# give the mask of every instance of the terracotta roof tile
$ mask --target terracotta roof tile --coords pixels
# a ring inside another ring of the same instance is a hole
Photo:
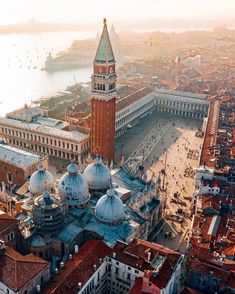
[[[74,294],[78,292],[78,285],[79,281],[83,285],[88,281],[94,272],[93,265],[96,264],[98,268],[99,258],[104,258],[111,252],[111,248],[110,248],[104,243],[100,240],[88,240],[80,249],[78,253],[72,259],[67,262],[64,268],[60,269],[59,274],[54,277],[48,286],[44,289],[42,293],[47,294]]]
[[[161,290],[147,278],[143,277],[139,277],[136,281],[132,288],[130,289],[129,294],[160,294]]]
[[[117,100],[116,105],[116,112],[117,112],[128,106],[141,99],[145,96],[153,92],[155,88],[148,86],[137,90],[128,95]]]
[[[5,229],[9,226],[13,224],[13,223],[17,223],[18,222],[17,219],[10,215],[6,213],[0,213],[0,231],[4,230]]]
[[[0,280],[8,287],[15,291],[17,291],[20,289],[29,281],[36,275],[42,271],[47,265],[48,267],[48,262],[31,254],[24,256],[19,253],[10,247],[6,246],[5,251],[3,255],[0,260]]]

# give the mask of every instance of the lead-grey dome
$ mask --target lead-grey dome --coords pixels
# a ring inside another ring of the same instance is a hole
[[[61,177],[61,178],[58,185],[59,196],[64,199],[65,204],[67,204],[69,209],[70,208],[80,208],[85,207],[88,203],[90,199],[90,193],[89,195],[88,185],[85,178],[82,174],[78,173],[78,168],[76,164],[72,163],[67,167],[67,173]]]
[[[30,185],[30,191],[32,195],[39,195],[43,193],[44,191],[53,192],[54,192],[54,180],[53,175],[42,166],[39,166],[37,170],[31,176],[29,181]]]
[[[102,160],[97,157],[94,163],[88,165],[85,169],[83,174],[85,177],[87,181],[89,189],[94,190],[105,190],[109,188],[110,186],[111,178],[111,174],[109,169],[102,161]]]
[[[108,189],[107,194],[101,197],[96,204],[95,213],[96,216],[101,222],[113,225],[117,225],[123,222],[125,218],[125,214],[124,207],[122,200],[117,195],[116,197],[114,189]]]

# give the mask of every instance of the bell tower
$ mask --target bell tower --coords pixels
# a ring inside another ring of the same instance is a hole
[[[100,156],[109,160],[109,161],[114,160],[115,129],[115,116],[116,94],[116,83],[115,60],[106,24],[106,19],[104,19],[103,29],[93,64],[93,68],[91,92],[91,115],[92,119],[91,128],[91,153],[100,155]]]

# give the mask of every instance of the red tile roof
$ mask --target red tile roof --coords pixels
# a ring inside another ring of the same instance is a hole
[[[113,249],[116,254],[116,259],[121,262],[131,266],[142,271],[144,271],[149,278],[151,282],[155,284],[159,288],[164,288],[167,284],[170,279],[174,269],[177,263],[181,256],[181,254],[175,251],[158,244],[149,242],[139,239],[134,239],[133,242],[128,245],[124,243],[117,242]],[[163,257],[162,262],[159,266],[157,278],[152,277],[152,273],[155,268],[153,264],[159,257],[159,256]],[[150,262],[148,260],[148,253],[151,253]]]
[[[18,222],[17,219],[10,215],[6,213],[0,213],[0,231],[4,230],[9,226],[13,224]]]
[[[203,294],[206,292],[203,292],[193,289],[189,287],[185,287],[181,293],[182,294]]]
[[[215,161],[215,157],[214,152],[216,147],[217,141],[218,126],[219,114],[219,101],[213,101],[210,107],[210,109],[205,136],[202,148],[200,161],[200,165],[204,165],[204,164],[209,167],[215,167],[216,162]]]
[[[223,252],[224,255],[227,256],[235,256],[235,245],[232,245],[226,248],[225,249]]]
[[[5,251],[3,255],[0,260],[0,278],[1,282],[11,289],[15,291],[15,292],[19,290],[27,283],[44,269],[48,266],[48,262],[31,254],[24,256],[19,253],[10,247],[6,246]]]
[[[83,286],[90,278],[93,275],[94,271],[93,265],[96,264],[98,268],[100,258],[104,258],[113,250],[100,240],[88,240],[80,249],[78,253],[74,257],[66,263],[65,267],[59,270],[59,274],[54,277],[48,286],[44,289],[42,293],[47,294],[74,294],[78,292],[78,283],[82,283]]]
[[[214,276],[221,280],[225,283],[227,282],[230,272],[231,271],[226,270],[221,267],[221,265],[212,264],[208,262],[204,262],[198,259],[194,259],[190,261],[190,268],[199,272],[202,274],[208,275],[211,273],[213,273],[213,277]]]
[[[143,277],[139,277],[136,281],[135,283],[129,292],[129,294],[160,294],[161,290],[155,285],[147,278]]]
[[[146,86],[142,88],[141,88],[130,94],[117,100],[116,105],[116,112],[117,112],[128,106],[137,101],[141,99],[145,96],[153,92],[154,91],[154,87]]]

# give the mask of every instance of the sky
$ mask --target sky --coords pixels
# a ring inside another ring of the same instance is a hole
[[[0,0],[1,7],[0,14],[0,25],[12,24],[27,21],[32,18],[38,21],[63,22],[78,21],[97,21],[105,17],[112,20],[130,20],[154,18],[165,19],[217,19],[234,18],[235,8],[235,0]]]

